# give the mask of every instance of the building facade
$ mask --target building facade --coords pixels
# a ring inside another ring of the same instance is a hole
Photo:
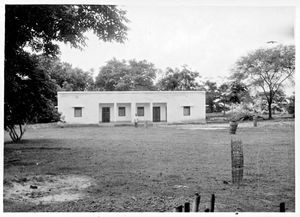
[[[113,122],[116,123],[120,122],[128,123],[133,122],[136,115],[139,122],[147,121],[152,122],[183,123],[204,123],[206,114],[205,111],[205,91],[102,91],[65,91],[63,92],[58,92],[58,110],[62,115],[67,124],[97,124]]]

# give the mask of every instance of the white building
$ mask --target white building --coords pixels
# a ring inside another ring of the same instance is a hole
[[[133,122],[136,114],[139,121],[161,122],[174,123],[205,122],[205,91],[106,91],[102,92],[98,91],[76,91],[70,92],[58,92],[58,110],[64,117],[67,124],[96,124],[110,122],[119,123],[123,122],[128,123]]]

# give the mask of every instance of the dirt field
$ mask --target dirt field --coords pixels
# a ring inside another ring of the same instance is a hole
[[[201,210],[209,206],[210,196],[214,192],[216,196],[216,204],[215,211],[232,212],[249,212],[256,211],[275,212],[279,211],[279,202],[286,202],[287,211],[295,211],[295,172],[294,121],[276,122],[267,122],[260,123],[258,128],[253,128],[249,123],[241,124],[236,135],[243,141],[245,167],[243,184],[239,188],[231,183],[230,136],[226,125],[187,125],[141,128],[127,127],[90,127],[58,128],[28,129],[22,142],[18,144],[9,143],[9,138],[5,134],[4,155],[4,211],[8,212],[25,211],[35,212],[56,211],[114,212],[131,211],[149,211],[153,212],[170,211],[177,205],[193,200],[193,195],[197,192],[201,194]]]

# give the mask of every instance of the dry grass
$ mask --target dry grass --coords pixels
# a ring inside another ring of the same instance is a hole
[[[85,198],[72,201],[44,204],[27,203],[18,201],[10,200],[4,196],[4,211],[98,211],[171,211],[176,206],[192,200],[195,192],[199,192],[201,196],[201,210],[208,206],[211,192],[216,194],[216,206],[215,211],[244,211],[248,212],[257,211],[279,211],[279,202],[286,202],[287,211],[295,211],[295,167],[294,121],[284,122],[265,122],[256,128],[245,126],[239,129],[237,135],[243,141],[245,166],[243,185],[238,188],[231,183],[230,136],[227,129],[180,129],[180,126],[139,128],[127,127],[93,127],[30,129],[25,133],[24,141],[18,144],[5,143],[4,156],[4,188],[9,188],[12,181],[21,180],[27,177],[47,175],[80,175],[92,178],[93,184],[85,190]]]

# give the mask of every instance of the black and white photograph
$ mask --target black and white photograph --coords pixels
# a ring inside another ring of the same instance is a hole
[[[296,188],[297,136],[295,132],[295,114],[300,102],[295,99],[297,85],[296,64],[297,18],[300,11],[295,1],[262,1],[258,3],[230,1],[164,1],[89,1],[5,2],[1,5],[3,26],[2,45],[1,107],[3,196],[2,209],[3,214],[24,213],[88,213],[99,216],[109,212],[118,213],[168,213],[174,215],[178,212],[214,212],[234,215],[259,212],[268,214],[283,212],[296,215]]]

